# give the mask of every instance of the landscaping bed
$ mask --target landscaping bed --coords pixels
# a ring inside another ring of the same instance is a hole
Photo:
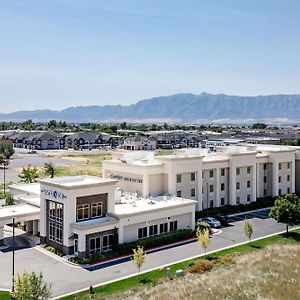
[[[196,220],[203,217],[209,216],[213,217],[219,214],[222,215],[228,215],[232,214],[245,212],[259,209],[266,208],[274,206],[274,204],[276,197],[266,197],[264,198],[258,198],[256,202],[252,202],[248,204],[230,205],[220,206],[222,207],[211,208],[205,209],[201,211],[196,212],[195,216]]]

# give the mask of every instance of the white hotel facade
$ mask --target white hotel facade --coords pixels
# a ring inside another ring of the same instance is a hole
[[[247,146],[221,148],[216,152],[209,152],[198,149],[182,151],[176,154],[156,157],[152,153],[138,152],[114,152],[112,160],[103,161],[103,178],[88,176],[78,176],[48,179],[43,179],[39,183],[11,185],[10,192],[14,195],[17,205],[0,208],[0,247],[5,243],[3,226],[11,223],[13,218],[24,225],[27,231],[40,236],[41,242],[54,246],[66,254],[73,254],[84,257],[100,252],[112,251],[114,242],[120,244],[180,229],[195,230],[195,211],[228,204],[249,203],[261,197],[283,195],[287,193],[300,193],[300,148],[276,146]]]
[[[244,204],[254,201],[258,198],[270,196],[277,196],[296,192],[300,194],[300,148],[284,146],[256,145],[248,145],[220,148],[216,151],[210,152],[205,149],[190,149],[179,152],[175,155],[165,155],[154,157],[152,153],[145,154],[140,152],[127,154],[121,153],[114,155],[112,160],[103,162],[103,177],[118,179],[117,186],[123,190],[136,192],[144,197],[166,194],[196,200],[198,211],[210,207],[219,207],[227,204],[235,205],[240,203]]]

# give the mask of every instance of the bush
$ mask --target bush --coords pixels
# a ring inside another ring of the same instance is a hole
[[[258,209],[274,206],[274,203],[276,198],[274,197],[266,197],[262,198],[258,198],[256,202],[252,202],[248,204],[230,205],[226,205],[221,207],[211,208],[206,209],[202,211],[196,212],[196,220],[199,218],[209,216],[215,216],[219,214],[223,215],[227,215],[236,213],[245,212]]]
[[[205,260],[200,260],[200,261],[196,263],[191,267],[187,270],[191,273],[199,273],[201,274],[211,270],[214,266],[214,262],[213,261]]]
[[[78,264],[89,264],[94,262],[98,262],[102,260],[111,258],[123,255],[127,255],[132,254],[132,250],[137,248],[137,246],[143,247],[145,249],[152,247],[159,246],[170,243],[185,239],[195,237],[193,230],[179,230],[175,231],[166,233],[148,238],[138,240],[134,242],[129,243],[119,244],[115,243],[113,247],[115,251],[108,253],[97,253],[90,257],[82,259],[77,257],[73,257],[68,260],[72,262]]]
[[[64,253],[60,250],[52,246],[48,245],[44,245],[44,248],[49,251],[61,257],[64,256]]]
[[[15,203],[15,202],[11,193],[5,193],[1,192],[0,195],[0,199],[5,199],[5,203],[4,206],[8,206],[16,204]]]

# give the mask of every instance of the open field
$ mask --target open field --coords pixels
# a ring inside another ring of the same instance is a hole
[[[111,158],[111,154],[89,154],[85,155],[73,155],[61,156],[60,158],[64,160],[70,160],[75,164],[69,165],[59,165],[55,166],[56,170],[55,176],[68,176],[83,175],[102,176],[102,161],[107,160]],[[39,167],[39,173],[41,177],[46,177],[43,167]]]
[[[196,294],[191,295],[192,299],[225,299],[217,293],[221,286],[228,295],[236,289],[235,297],[226,299],[258,299],[251,294],[238,297],[239,286],[243,286],[246,291],[253,289],[253,285],[259,284],[260,288],[255,292],[260,293],[265,293],[269,289],[272,282],[274,288],[281,285],[280,280],[276,281],[276,278],[281,278],[286,275],[297,277],[291,283],[284,281],[287,286],[300,283],[299,278],[300,267],[294,272],[295,267],[300,265],[300,229],[291,232],[288,236],[284,234],[277,235],[217,252],[191,260],[186,261],[170,266],[172,275],[179,269],[188,270],[191,266],[204,259],[216,260],[226,256],[235,255],[240,256],[234,266],[231,262],[213,270],[205,275],[211,284],[206,287],[205,293],[214,291],[216,298],[211,298],[207,296],[200,298],[201,293],[196,290],[198,283],[205,285],[200,274],[188,274],[182,279],[176,279],[171,282],[168,278],[166,269],[160,269],[149,272],[142,275],[133,277],[95,288],[95,293],[92,297],[86,292],[63,298],[64,299],[148,299],[190,299],[189,295],[184,294],[188,289],[183,288],[187,283],[192,284],[197,282],[191,291]],[[289,256],[284,250],[286,246],[286,251],[291,251],[298,254],[298,258],[294,255]],[[262,268],[256,268],[256,264],[259,264],[258,258],[266,264],[261,263]],[[182,288],[171,295],[177,285]],[[295,298],[267,298],[270,299],[297,299]],[[227,276],[228,272],[233,272],[234,277]],[[247,272],[245,276],[243,272],[244,267]],[[266,281],[268,285],[268,289],[264,286]],[[275,247],[270,249],[266,248],[271,246]],[[228,291],[224,288],[228,285]],[[224,284],[222,281],[229,280]],[[146,291],[153,291],[153,294],[150,293]],[[279,273],[274,273],[277,269]],[[268,253],[274,254],[268,256]],[[277,253],[281,250],[281,254]],[[238,275],[241,276],[239,280]]]

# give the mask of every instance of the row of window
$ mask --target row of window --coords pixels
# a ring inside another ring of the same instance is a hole
[[[101,217],[103,213],[102,210],[102,202],[96,202],[98,203],[87,204],[83,204],[77,205],[77,221],[79,221],[88,220],[88,219]]]
[[[160,234],[177,230],[178,222],[176,221],[172,221],[168,222],[159,224],[152,225],[140,228],[138,228],[138,239],[146,238]]]
[[[90,249],[89,251],[90,255],[100,252],[107,252],[112,251],[113,238],[113,234],[106,234],[108,235],[98,236],[100,237],[91,238],[89,242],[90,244]]]
[[[62,244],[63,234],[63,225],[59,223],[51,221],[49,221],[49,240],[55,242],[59,244]]]
[[[282,178],[280,175],[278,178],[278,182],[281,183],[282,182]],[[290,182],[290,175],[287,175],[287,182]]]
[[[290,169],[291,165],[291,163],[289,162],[287,162],[287,169]],[[281,170],[282,168],[282,163],[279,163],[278,165],[278,169]]]

